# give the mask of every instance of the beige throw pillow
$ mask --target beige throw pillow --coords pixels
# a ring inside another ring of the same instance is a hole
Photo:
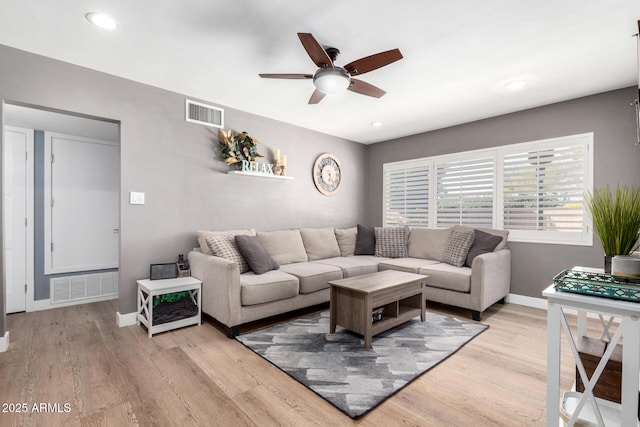
[[[344,229],[335,229],[335,235],[340,251],[340,256],[345,257],[352,256],[354,255],[357,237],[357,227],[355,226],[350,228]]]

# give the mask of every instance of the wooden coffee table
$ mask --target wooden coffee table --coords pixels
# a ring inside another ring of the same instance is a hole
[[[388,270],[380,272],[327,282],[331,286],[330,303],[330,333],[335,333],[336,326],[338,325],[364,336],[364,344],[366,348],[370,347],[373,336],[403,323],[419,315],[424,322],[426,305],[424,292],[428,275],[424,275],[392,270]],[[382,319],[375,322],[372,319],[372,311],[380,307],[384,308]]]

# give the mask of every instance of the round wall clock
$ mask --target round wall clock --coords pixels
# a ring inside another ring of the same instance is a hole
[[[322,194],[331,195],[338,191],[342,183],[342,169],[339,160],[333,155],[329,153],[324,153],[317,158],[314,164],[312,172],[314,182],[316,187]]]

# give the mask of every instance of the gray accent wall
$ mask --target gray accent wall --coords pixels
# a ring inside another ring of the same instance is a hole
[[[636,139],[635,109],[630,105],[637,95],[637,88],[627,88],[461,125],[371,145],[368,150],[367,221],[370,225],[382,225],[382,208],[383,168],[384,163],[492,147],[594,131],[594,185],[640,184],[640,146],[634,146]],[[512,242],[508,245],[512,251],[512,272],[511,293],[526,296],[541,298],[541,292],[550,285],[553,277],[564,269],[579,265],[583,266],[602,267],[604,253],[595,234],[593,247]]]
[[[225,108],[225,127],[247,132],[260,141],[259,152],[271,159],[272,150],[278,148],[288,157],[288,173],[294,180],[284,180],[228,175],[229,167],[222,161],[217,141],[217,130],[184,121],[186,96],[0,45],[0,98],[4,101],[87,115],[119,122],[121,150],[121,232],[118,312],[124,314],[136,311],[136,279],[147,278],[150,263],[175,262],[179,253],[186,253],[196,245],[195,232],[200,229],[214,230],[255,227],[260,230],[328,226],[347,227],[365,220],[366,146],[218,105],[215,100],[198,100]],[[344,184],[336,196],[326,197],[315,189],[310,172],[316,156],[329,151],[339,158],[344,168]],[[145,192],[146,205],[129,205],[130,191]],[[1,300],[0,332],[5,331],[4,288]],[[309,114],[313,114],[313,107],[301,100],[300,108],[309,108]]]

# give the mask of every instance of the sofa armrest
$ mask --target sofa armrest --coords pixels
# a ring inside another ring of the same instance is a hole
[[[237,326],[241,323],[240,308],[240,277],[239,268],[237,264],[228,260],[194,251],[190,251],[188,255],[192,276],[202,281],[202,311],[229,327]]]
[[[471,296],[474,307],[479,307],[480,313],[496,302],[508,295],[510,290],[511,270],[511,252],[508,247],[494,252],[482,254],[474,258],[472,265],[471,288]]]

